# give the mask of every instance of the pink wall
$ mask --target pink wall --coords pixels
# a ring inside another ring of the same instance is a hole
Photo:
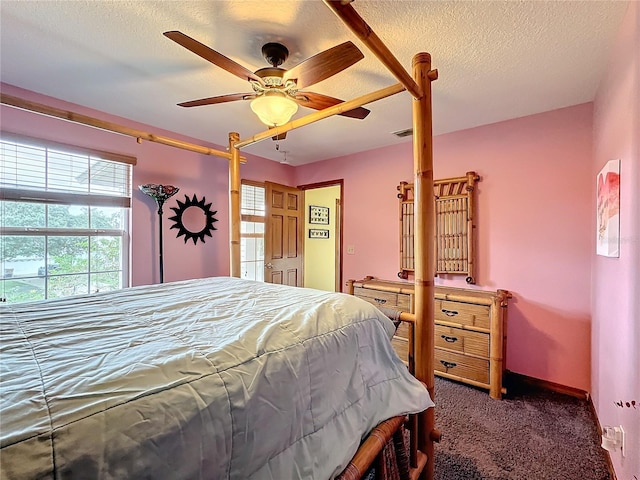
[[[137,186],[146,183],[167,183],[180,187],[180,192],[166,202],[164,209],[163,223],[164,239],[164,279],[168,281],[229,274],[229,186],[228,161],[222,158],[209,156],[146,141],[139,144],[131,138],[1,105],[0,110],[0,128],[5,131],[137,157],[138,162],[133,173],[133,200],[131,220],[131,257],[132,261],[131,286],[159,282],[158,251],[158,217],[155,202],[138,190]],[[216,231],[203,243],[184,242],[184,237],[176,238],[177,229],[169,229],[173,223],[167,219],[175,213],[169,208],[178,206],[176,200],[185,201],[185,194],[191,198],[195,193],[200,200],[203,195],[217,213]],[[133,128],[198,144],[203,142],[148,126],[33,93],[10,85],[2,84],[2,92],[36,102],[79,113]],[[291,184],[294,168],[244,153],[249,162],[241,166],[241,177],[268,179],[280,183]],[[221,150],[227,148],[211,144],[207,146]]]
[[[511,290],[514,296],[509,308],[507,368],[512,371],[585,390],[590,390],[590,255],[592,242],[591,225],[591,170],[592,120],[592,104],[577,106],[436,137],[434,141],[434,173],[437,178],[463,175],[467,171],[475,170],[481,177],[478,187],[478,288]],[[412,144],[408,142],[398,146],[385,148],[336,159],[296,168],[296,183],[301,184],[344,178],[345,213],[343,278],[361,278],[368,275],[395,280],[398,269],[398,208],[396,187],[401,180],[412,181]],[[438,278],[437,283],[467,287],[464,278]],[[355,255],[346,255],[347,245],[355,246]]]
[[[638,134],[640,127],[640,4],[632,2],[595,102],[436,137],[434,144],[436,177],[456,176],[473,169],[483,177],[478,187],[478,288],[506,288],[515,294],[509,309],[507,366],[509,370],[569,386],[591,391],[601,424],[624,425],[627,435],[628,458],[612,457],[619,478],[640,477],[640,423],[637,410],[616,406],[615,401],[640,400],[640,278],[640,142]],[[412,157],[411,142],[396,146],[327,161],[296,168],[249,156],[249,163],[241,167],[242,178],[294,185],[344,179],[345,214],[343,279],[360,278],[366,275],[394,279],[398,270],[398,220],[396,186],[400,180],[412,181]],[[139,162],[134,171],[134,187],[142,183],[174,183],[182,188],[180,194],[206,196],[218,213],[217,232],[205,244],[187,245],[165,226],[165,279],[170,280],[228,274],[228,177],[226,161],[147,142],[140,145],[132,139],[1,106],[0,126],[8,131],[136,156]],[[595,173],[611,158],[621,158],[621,254],[619,259],[595,257]],[[133,201],[132,236],[132,285],[157,282],[157,219],[152,201],[136,190]],[[160,134],[200,142],[2,84],[3,92]],[[466,286],[463,280],[448,278],[436,280],[443,284]],[[175,204],[171,199],[165,209],[165,218]],[[355,246],[355,255],[346,255],[348,245]]]
[[[640,3],[631,2],[618,36],[613,53],[608,63],[607,74],[600,84],[594,105],[594,154],[591,169],[592,179],[608,160],[620,158],[620,258],[608,258],[595,255],[595,236],[591,246],[592,277],[592,312],[593,320],[592,343],[592,386],[593,400],[601,425],[623,426],[626,433],[627,456],[623,459],[620,453],[612,453],[611,457],[619,480],[640,478],[640,409],[617,406],[616,402],[640,401],[640,54]],[[595,182],[592,183],[591,211],[595,213]],[[595,232],[595,214],[591,215],[591,231]]]

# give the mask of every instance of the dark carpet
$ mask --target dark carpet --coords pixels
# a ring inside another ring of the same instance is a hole
[[[510,388],[503,400],[492,400],[486,391],[436,377],[435,390],[435,426],[444,434],[441,442],[435,446],[435,480],[611,480],[607,466],[605,452],[600,446],[600,438],[595,420],[587,401],[566,395],[523,386]]]

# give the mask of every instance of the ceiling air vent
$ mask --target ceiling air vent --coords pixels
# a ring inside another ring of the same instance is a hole
[[[401,138],[413,135],[413,130],[412,128],[408,128],[408,129],[401,130],[394,132],[392,132],[392,134],[400,138]]]

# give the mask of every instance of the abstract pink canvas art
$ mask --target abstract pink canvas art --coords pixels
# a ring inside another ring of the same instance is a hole
[[[597,254],[609,257],[619,257],[620,208],[620,160],[609,160],[597,176]]]

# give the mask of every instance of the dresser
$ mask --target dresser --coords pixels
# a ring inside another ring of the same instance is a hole
[[[503,391],[503,379],[506,349],[506,322],[508,301],[512,294],[505,290],[490,291],[441,286],[435,286],[434,290],[435,350],[435,375],[447,378],[489,390],[490,396],[494,398],[501,398]],[[382,280],[370,277],[361,280],[348,282],[350,293],[378,306],[414,313],[414,289],[412,283]],[[392,341],[395,350],[405,362],[409,362],[409,354],[413,343],[411,337],[413,330],[406,322],[401,322]]]

